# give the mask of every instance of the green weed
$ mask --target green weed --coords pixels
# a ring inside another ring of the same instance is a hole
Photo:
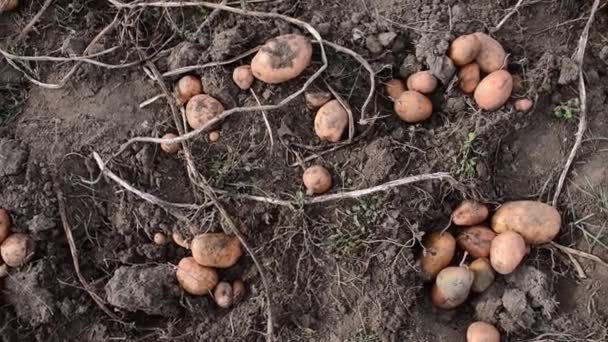
[[[567,101],[559,105],[554,108],[553,113],[556,118],[566,120],[570,120],[574,118],[574,116],[580,112],[580,102],[578,98],[574,98]]]
[[[476,138],[476,134],[473,132],[469,132],[465,141],[460,147],[459,156],[459,168],[456,174],[463,176],[467,178],[472,178],[476,176],[477,157],[474,156],[473,144]]]

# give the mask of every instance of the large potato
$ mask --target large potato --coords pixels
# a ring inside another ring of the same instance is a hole
[[[314,127],[316,135],[322,140],[332,142],[339,142],[345,130],[348,126],[349,117],[347,112],[338,100],[331,100],[322,106],[317,112],[314,122]]]
[[[402,93],[397,99],[394,104],[394,108],[399,117],[404,121],[411,123],[417,123],[426,120],[431,117],[433,109],[431,101],[424,95],[416,91],[409,91],[409,90]]]
[[[479,321],[473,323],[468,327],[467,332],[467,342],[500,342],[500,335],[497,329],[493,325],[483,322]]]
[[[2,208],[0,208],[0,244],[10,235],[11,231],[11,219],[9,214],[7,210]]]
[[[430,94],[436,89],[437,85],[437,80],[433,74],[429,71],[419,71],[409,76],[407,80],[407,89],[419,92],[423,94]]]
[[[468,297],[474,280],[474,273],[465,267],[453,267],[444,268],[437,276],[436,281],[432,289],[432,301],[435,306],[444,309],[452,309],[464,303]]]
[[[488,218],[489,214],[489,210],[486,205],[474,200],[468,199],[464,199],[453,211],[451,216],[453,224],[464,226],[470,226],[477,225],[483,222]]]
[[[459,72],[459,85],[462,92],[466,94],[470,94],[474,92],[478,85],[480,81],[480,71],[479,66],[475,63],[471,63],[462,67]]]
[[[188,124],[194,129],[196,129],[202,126],[224,111],[223,105],[216,99],[206,94],[202,94],[191,97],[186,106],[186,115]]]
[[[221,233],[205,233],[195,236],[190,245],[193,257],[196,262],[203,266],[219,268],[227,268],[234,265],[242,255],[241,245],[239,239],[235,236],[231,236]]]
[[[472,35],[464,35],[459,37],[453,41],[449,48],[448,55],[452,60],[456,66],[463,66],[472,62],[476,59],[481,49],[481,43],[475,35],[471,34]]]
[[[177,266],[176,277],[181,287],[188,293],[194,295],[203,295],[210,294],[213,289],[218,283],[218,276],[216,271],[212,268],[199,265],[192,257],[186,257],[181,259]]]
[[[396,79],[391,79],[385,83],[385,89],[386,93],[392,101],[394,101],[399,98],[400,95],[408,89],[406,87],[402,80]]]
[[[293,79],[302,73],[311,62],[312,52],[312,46],[310,40],[302,35],[292,34],[286,34],[271,39],[264,44],[254,57],[251,63],[251,71],[256,78],[266,83],[275,84],[284,82]]]
[[[463,229],[462,233],[458,236],[457,241],[458,245],[465,250],[471,255],[476,258],[483,257],[488,257],[490,252],[491,241],[495,238],[496,234],[490,229],[484,226],[474,226],[472,227]]]
[[[453,236],[448,232],[442,233],[437,232],[430,234],[423,244],[424,250],[420,258],[420,263],[422,271],[421,277],[425,281],[432,281],[440,271],[449,265],[453,258],[455,252],[456,242]]]
[[[491,228],[498,234],[511,230],[520,234],[524,239],[526,243],[535,245],[546,243],[554,239],[559,232],[561,224],[561,217],[558,211],[553,207],[542,202],[525,200],[527,201],[516,201],[508,202],[502,205],[493,216],[491,222]]]
[[[509,230],[499,234],[492,240],[490,252],[490,261],[493,268],[496,272],[504,275],[512,273],[522,261],[527,252],[525,242],[521,235],[513,231]]]
[[[511,95],[513,84],[512,78],[508,71],[502,70],[493,72],[480,81],[474,92],[474,98],[478,106],[483,110],[492,111],[496,110],[505,104]]]
[[[0,246],[0,255],[5,264],[11,267],[19,267],[25,264],[31,260],[34,254],[35,244],[29,235],[18,233],[13,233],[4,240]]]
[[[471,290],[478,293],[484,292],[494,282],[495,278],[495,274],[494,270],[491,265],[489,260],[485,258],[477,258],[469,265],[469,269],[474,273],[474,279],[473,284]]]
[[[479,53],[475,59],[481,70],[486,73],[490,73],[502,69],[506,64],[507,55],[501,44],[493,38],[484,33],[478,32],[473,34],[479,41],[481,45]]]

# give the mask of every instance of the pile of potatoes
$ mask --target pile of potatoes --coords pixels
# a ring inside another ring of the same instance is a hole
[[[561,216],[555,208],[541,202],[533,201],[515,201],[504,203],[492,216],[488,223],[490,212],[487,205],[472,200],[465,200],[452,211],[451,220],[454,224],[460,226],[455,237],[449,232],[438,232],[430,234],[423,243],[424,250],[419,259],[423,281],[434,282],[431,294],[433,304],[440,309],[453,309],[464,303],[472,292],[481,293],[490,287],[496,278],[496,273],[506,275],[514,272],[529,252],[530,246],[544,244],[554,239],[559,232],[561,224]],[[459,265],[451,266],[458,246],[475,259],[467,265],[463,262]],[[482,339],[469,339],[469,341],[486,341]]]
[[[427,95],[432,94],[437,87],[438,81],[434,75],[429,71],[419,71],[409,76],[405,84],[400,79],[394,79],[387,82],[385,88],[388,95],[394,102],[394,110],[403,121],[410,123],[416,123],[424,121],[431,117],[433,110],[433,105]]]
[[[0,280],[8,275],[9,267],[13,268],[22,266],[29,262],[34,255],[35,245],[33,240],[29,235],[21,233],[13,233],[11,226],[12,222],[8,211],[0,207]]]

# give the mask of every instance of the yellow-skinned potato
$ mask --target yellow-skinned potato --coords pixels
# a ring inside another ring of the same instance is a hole
[[[483,292],[491,286],[495,279],[495,272],[487,258],[477,258],[469,265],[469,269],[474,273],[474,279],[471,291],[479,293]]]
[[[407,86],[408,90],[412,90],[424,94],[429,94],[433,92],[437,86],[437,80],[433,74],[429,71],[419,71],[409,76],[407,80]]]
[[[406,87],[402,80],[396,79],[391,79],[385,83],[385,89],[386,93],[391,100],[394,101],[399,98],[400,95],[408,89]]]
[[[34,254],[35,246],[34,242],[29,235],[18,233],[13,233],[4,240],[0,246],[0,255],[5,264],[11,267],[19,267],[30,261]]]
[[[18,6],[19,1],[17,0],[0,0],[0,13],[10,11],[16,9]]]
[[[203,87],[200,78],[192,75],[187,75],[179,79],[175,87],[175,95],[177,99],[179,104],[184,104],[188,102],[193,96],[198,95],[203,93]]]
[[[441,234],[440,232],[436,232],[429,235],[424,242],[424,250],[421,256],[420,255],[421,276],[424,281],[433,281],[439,272],[450,264],[454,256],[456,244],[454,237],[448,232]]]
[[[480,81],[474,92],[474,98],[478,106],[483,110],[492,111],[496,110],[505,104],[511,95],[513,84],[512,77],[507,70],[500,70],[493,72]]]
[[[322,140],[332,142],[339,142],[348,124],[348,113],[340,103],[338,100],[331,100],[322,106],[318,111],[315,117],[314,124],[315,134]]]
[[[469,199],[465,199],[453,210],[452,215],[452,222],[457,225],[466,226],[472,226],[477,225],[483,222],[488,218],[489,214],[489,210],[486,205],[474,200]]]
[[[464,35],[459,37],[453,41],[449,48],[448,55],[452,60],[456,66],[462,66],[470,63],[474,61],[477,57],[481,49],[481,43],[477,37],[471,34],[472,35]]]
[[[0,208],[0,245],[11,233],[11,219],[9,213],[6,209]]]
[[[536,201],[512,201],[502,205],[493,216],[491,222],[491,227],[495,232],[500,234],[509,230],[515,231],[522,236],[526,243],[534,245],[546,243],[553,240],[559,232],[561,224],[561,217],[558,211],[553,207],[544,203]]]
[[[195,236],[190,245],[193,257],[196,262],[203,266],[219,268],[227,268],[234,265],[242,255],[242,249],[239,239],[235,236],[231,236],[221,233],[205,233]]]
[[[481,45],[480,50],[475,60],[483,72],[490,73],[502,69],[506,64],[506,53],[501,44],[497,40],[484,33],[478,32],[473,34],[479,41]]]
[[[199,296],[209,294],[218,283],[218,276],[216,271],[212,268],[199,265],[192,257],[182,258],[177,266],[176,277],[180,285],[187,293]]]
[[[468,327],[467,332],[467,342],[500,342],[500,334],[496,328],[492,325],[484,322],[479,321],[473,323]]]
[[[301,74],[311,62],[312,54],[312,46],[310,40],[302,35],[292,34],[286,34],[271,39],[263,45],[254,57],[251,63],[251,69],[254,77],[266,83],[275,84],[284,82],[295,78]]]
[[[462,92],[466,94],[470,94],[474,92],[478,85],[480,81],[480,71],[479,66],[475,63],[471,63],[462,67],[459,71],[459,85]]]
[[[397,99],[394,104],[395,111],[402,120],[409,123],[416,123],[427,120],[431,117],[433,109],[432,103],[426,96],[416,91],[409,90],[402,93]]]
[[[498,273],[505,275],[513,272],[521,262],[526,254],[526,245],[524,240],[520,234],[509,230],[497,235],[491,243],[490,256],[490,261],[493,269]]]
[[[204,125],[224,111],[223,105],[216,99],[208,95],[202,94],[192,97],[188,102],[186,108],[186,115],[188,124],[194,129],[196,129]]]
[[[482,257],[488,257],[490,252],[491,241],[496,237],[496,233],[488,227],[482,226],[473,226],[462,230],[462,233],[458,236],[457,241],[458,245],[472,256],[477,258]]]
[[[306,169],[303,175],[303,182],[307,190],[307,195],[320,194],[325,193],[331,189],[332,185],[332,178],[328,170],[324,167],[320,165],[315,165]]]
[[[452,309],[464,303],[468,297],[474,280],[474,273],[465,267],[453,267],[455,266],[445,268],[438,274],[434,285],[432,289],[432,301],[435,306],[444,309]]]

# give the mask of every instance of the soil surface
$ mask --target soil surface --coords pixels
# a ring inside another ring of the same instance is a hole
[[[575,139],[579,115],[578,66],[572,59],[592,2],[568,0],[528,1],[497,30],[493,30],[518,1],[368,0],[346,2],[339,0],[248,1],[248,9],[284,14],[312,24],[325,40],[353,49],[371,64],[379,84],[365,116],[379,116],[365,125],[355,124],[355,141],[336,149],[314,136],[314,112],[306,108],[303,94],[276,111],[258,112],[233,114],[221,123],[221,139],[211,144],[205,133],[189,142],[195,166],[218,193],[219,198],[262,265],[270,288],[266,289],[249,252],[234,267],[218,272],[221,280],[243,279],[248,290],[244,299],[229,309],[218,308],[211,297],[183,294],[175,279],[175,265],[191,252],[172,243],[157,245],[152,241],[155,233],[178,234],[187,240],[200,232],[221,231],[226,222],[187,175],[186,154],[168,155],[153,143],[137,143],[114,155],[129,138],[177,132],[169,106],[164,98],[142,107],[141,103],[163,93],[144,62],[118,68],[82,63],[58,90],[33,84],[4,59],[0,59],[0,207],[10,211],[15,231],[31,234],[36,244],[34,257],[28,265],[10,270],[3,284],[0,300],[0,341],[265,341],[269,292],[276,341],[445,341],[464,342],[466,326],[477,319],[495,323],[506,341],[607,341],[608,337],[608,268],[580,256],[576,261],[548,245],[534,248],[514,275],[499,277],[492,287],[455,310],[438,310],[430,302],[430,286],[422,282],[416,261],[424,234],[446,228],[452,208],[465,197],[489,203],[492,209],[510,199],[535,199],[551,203],[559,176]],[[148,58],[163,73],[180,67],[230,59],[280,34],[307,32],[282,20],[246,16],[191,7],[162,9],[151,7],[118,10],[106,1],[55,0],[23,39],[16,38],[40,9],[43,1],[22,0],[17,10],[0,14],[0,48],[17,55],[76,57],[115,19],[117,23],[87,50],[104,55],[95,59],[116,66]],[[608,260],[608,119],[606,112],[608,89],[608,9],[604,3],[594,19],[584,63],[589,125],[557,206],[564,220],[557,242]],[[454,37],[478,31],[490,32],[509,53],[507,69],[520,79],[509,103],[495,112],[477,112],[473,99],[460,93],[444,55]],[[407,176],[448,171],[458,182],[422,181],[369,196],[290,208],[233,196],[245,194],[298,201],[304,197],[302,159],[307,167],[319,163],[329,169],[334,181],[333,193],[365,188]],[[442,82],[431,98],[435,110],[430,120],[413,126],[398,119],[382,82],[420,70],[431,70]],[[311,86],[311,91],[330,91],[328,85],[350,105],[356,122],[370,87],[368,72],[354,59],[327,46],[328,68]],[[258,105],[251,92],[239,90],[232,80],[232,69],[250,62],[250,56],[230,64],[191,71],[201,78],[206,93],[218,99],[226,108]],[[252,89],[262,104],[278,103],[300,88],[322,64],[319,44],[314,44],[313,63],[299,78],[277,86],[256,81]],[[30,76],[47,83],[61,83],[75,61],[18,61],[18,66]],[[151,204],[101,174],[93,153],[109,161],[107,167],[131,186],[170,202],[200,204],[196,210],[162,207]],[[513,109],[513,100],[526,97],[536,101],[532,111],[520,114]],[[64,227],[72,230],[76,255],[71,253]],[[66,220],[61,220],[59,200],[66,204]],[[168,88],[178,78],[166,77]]]

